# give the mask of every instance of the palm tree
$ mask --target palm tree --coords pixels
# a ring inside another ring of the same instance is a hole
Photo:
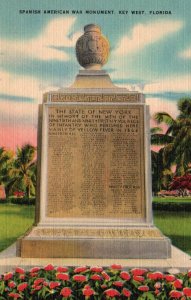
[[[14,162],[13,156],[14,158],[14,153],[11,151],[6,150],[2,147],[0,147],[0,185],[4,186],[6,194],[7,196],[9,193],[9,191],[8,186],[11,179],[9,175],[9,173],[13,165],[13,160]]]
[[[36,163],[35,159],[36,153],[36,148],[29,144],[27,144],[22,147],[17,149],[16,159],[15,159],[13,167],[10,171],[10,176],[12,179],[9,184],[10,188],[12,192],[18,190],[24,191],[28,199],[33,195],[35,195],[36,183]]]
[[[168,189],[168,186],[172,179],[172,175],[173,175],[172,171],[169,165],[165,165],[163,160],[163,156],[164,148],[162,148],[157,152],[152,150],[151,152],[152,168],[152,188],[154,195],[158,192],[163,189]],[[151,128],[151,143],[157,145],[162,143],[163,144],[167,144],[169,140],[168,135],[167,138],[164,134],[160,133],[163,131],[160,127],[153,127],[155,128]]]
[[[174,164],[176,165],[176,169],[175,174],[177,176],[182,176],[188,171],[189,165],[191,162],[191,146],[190,148],[191,142],[191,98],[183,98],[178,101],[178,108],[180,113],[176,119],[175,119],[169,114],[165,112],[160,112],[155,114],[154,118],[158,124],[164,123],[168,126],[167,130],[164,134],[160,133],[154,133],[151,139],[152,144],[159,145],[163,146],[163,161],[164,165],[168,168]]]

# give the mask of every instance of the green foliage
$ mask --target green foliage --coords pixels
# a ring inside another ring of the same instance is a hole
[[[186,116],[190,117],[191,113],[190,98],[188,97],[184,97],[180,99],[178,103],[178,108],[180,111],[181,112],[179,116],[179,119],[183,118],[184,120],[185,116]]]
[[[152,202],[153,210],[160,211],[177,211],[177,212],[181,211],[185,212],[186,211],[191,212],[191,201],[185,202],[180,202],[170,201],[170,199],[167,203],[167,201],[162,201],[163,200],[159,201]]]
[[[11,179],[9,175],[9,173],[13,166],[14,160],[14,155],[12,151],[8,151],[6,150],[2,147],[0,147],[0,185],[4,185],[5,187],[6,193],[8,190],[8,185]]]
[[[10,198],[10,203],[14,204],[27,205],[35,205],[35,200],[37,199],[33,198],[12,198],[11,200]]]
[[[164,156],[163,154],[164,150],[163,148],[158,151],[160,152],[151,151],[152,163],[152,188],[154,193],[156,193],[161,190],[164,189],[168,189],[169,183],[171,182],[173,175],[173,173],[167,163],[164,168]]]
[[[158,124],[164,123],[168,127],[165,133],[163,135],[158,129],[152,129],[151,134],[151,143],[154,145],[158,145],[162,146],[156,162],[156,155],[154,157],[152,154],[153,174],[153,180],[154,192],[159,191],[162,187],[165,188],[165,187],[162,181],[165,176],[163,176],[164,170],[169,170],[169,175],[172,177],[170,173],[173,165],[176,165],[175,176],[182,176],[188,172],[189,172],[191,161],[191,102],[191,98],[187,97],[188,98],[181,98],[178,102],[178,108],[180,112],[176,119],[172,118],[168,113],[164,112],[155,113],[154,118]],[[157,173],[159,178],[160,184],[156,183],[157,179]],[[156,169],[156,163],[158,164],[158,172]],[[168,189],[168,183],[167,186]]]
[[[172,126],[174,125],[176,121],[167,113],[165,112],[159,112],[155,114],[154,119],[156,120],[158,124],[162,123],[166,123],[167,125]]]
[[[55,267],[50,264],[43,268],[35,267],[27,271],[19,267],[15,268],[15,272],[9,272],[0,276],[1,296],[5,299],[44,300],[42,299],[53,300],[110,300],[124,299],[135,300],[152,300],[156,299],[160,300],[175,299],[189,299],[191,294],[190,282],[191,272],[181,273],[174,275],[168,273],[154,272],[147,269],[139,268],[129,269],[125,272],[120,264],[117,269],[113,269],[116,265],[113,265],[108,268],[101,268],[98,272],[89,267],[84,266],[80,268],[70,267]],[[62,274],[67,276],[67,280],[62,280],[57,277]],[[128,279],[121,280],[124,274],[128,275]],[[105,279],[104,274],[108,275],[109,279]],[[60,268],[66,270],[61,274]],[[99,279],[93,279],[93,277],[99,277]],[[175,288],[178,283],[179,287]]]
[[[27,198],[33,197],[35,196],[36,188],[36,148],[31,145],[27,144],[22,147],[17,149],[16,156],[11,152],[7,151],[3,148],[0,148],[0,184],[4,185],[6,189],[7,196],[13,195],[14,191],[24,191]]]

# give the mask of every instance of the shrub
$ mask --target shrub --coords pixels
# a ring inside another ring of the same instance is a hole
[[[21,204],[28,205],[34,205],[36,200],[35,198],[28,198],[30,199],[26,198],[11,198],[10,201],[11,203],[15,204],[19,204],[23,205]]]
[[[101,267],[66,267],[55,267],[50,264],[43,268],[33,267],[29,272],[19,267],[15,269],[15,272],[9,272],[0,276],[0,299],[18,299],[33,300],[37,299],[78,300],[120,299],[139,300],[152,300],[156,299],[160,300],[169,299],[190,299],[191,295],[191,270],[186,273],[173,275],[168,273],[154,272],[141,268],[135,268],[127,271],[123,270],[121,265],[113,265],[109,268],[105,269]]]
[[[3,198],[4,199],[0,198],[0,204],[10,203],[8,202],[10,202],[8,198],[5,199]]]
[[[35,205],[36,199],[34,198],[28,198],[30,199],[26,198],[8,198],[4,199],[0,199],[0,204],[4,204],[9,203],[21,205]]]
[[[170,211],[191,211],[191,201],[189,202],[174,202],[166,201],[160,200],[162,201],[154,201],[152,204],[153,210]]]

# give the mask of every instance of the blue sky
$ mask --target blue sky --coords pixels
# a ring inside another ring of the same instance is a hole
[[[174,115],[177,115],[176,102],[181,97],[191,95],[191,39],[190,35],[191,29],[191,0],[182,1],[176,0],[136,0],[132,1],[126,0],[106,0],[102,1],[88,0],[40,0],[1,0],[0,19],[0,55],[1,59],[0,72],[0,100],[1,104],[0,115],[1,128],[0,133],[0,146],[15,147],[26,142],[36,143],[37,112],[38,104],[42,102],[42,94],[47,91],[69,86],[73,81],[80,67],[75,58],[75,43],[77,39],[83,32],[83,27],[90,23],[95,23],[101,26],[103,34],[109,39],[111,50],[108,62],[104,67],[108,72],[116,85],[126,87],[130,90],[136,90],[146,94],[147,103],[150,104],[151,113],[164,110]],[[69,14],[45,14],[44,10],[69,10]],[[27,14],[26,10],[40,10],[41,14]],[[98,14],[99,10],[110,11],[110,14]],[[71,10],[82,11],[78,14],[73,14]],[[141,11],[141,14],[132,14],[132,11]],[[167,14],[159,14],[160,11],[172,12]],[[96,14],[86,13],[95,10]]]

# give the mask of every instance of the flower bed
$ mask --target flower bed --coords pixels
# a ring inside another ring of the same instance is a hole
[[[191,299],[191,271],[174,275],[168,273],[152,272],[146,269],[141,269],[135,268],[128,271],[123,270],[121,265],[114,264],[109,268],[105,269],[101,267],[79,267],[75,268],[71,267],[55,267],[48,265],[43,268],[35,267],[28,271],[18,267],[14,272],[6,273],[0,277],[0,300],[7,299],[13,300],[14,299],[34,300],[39,299],[78,300],[82,299],[89,300],[93,300],[110,299],[115,300],[119,299],[140,300],[155,300],[178,299],[182,300]]]

